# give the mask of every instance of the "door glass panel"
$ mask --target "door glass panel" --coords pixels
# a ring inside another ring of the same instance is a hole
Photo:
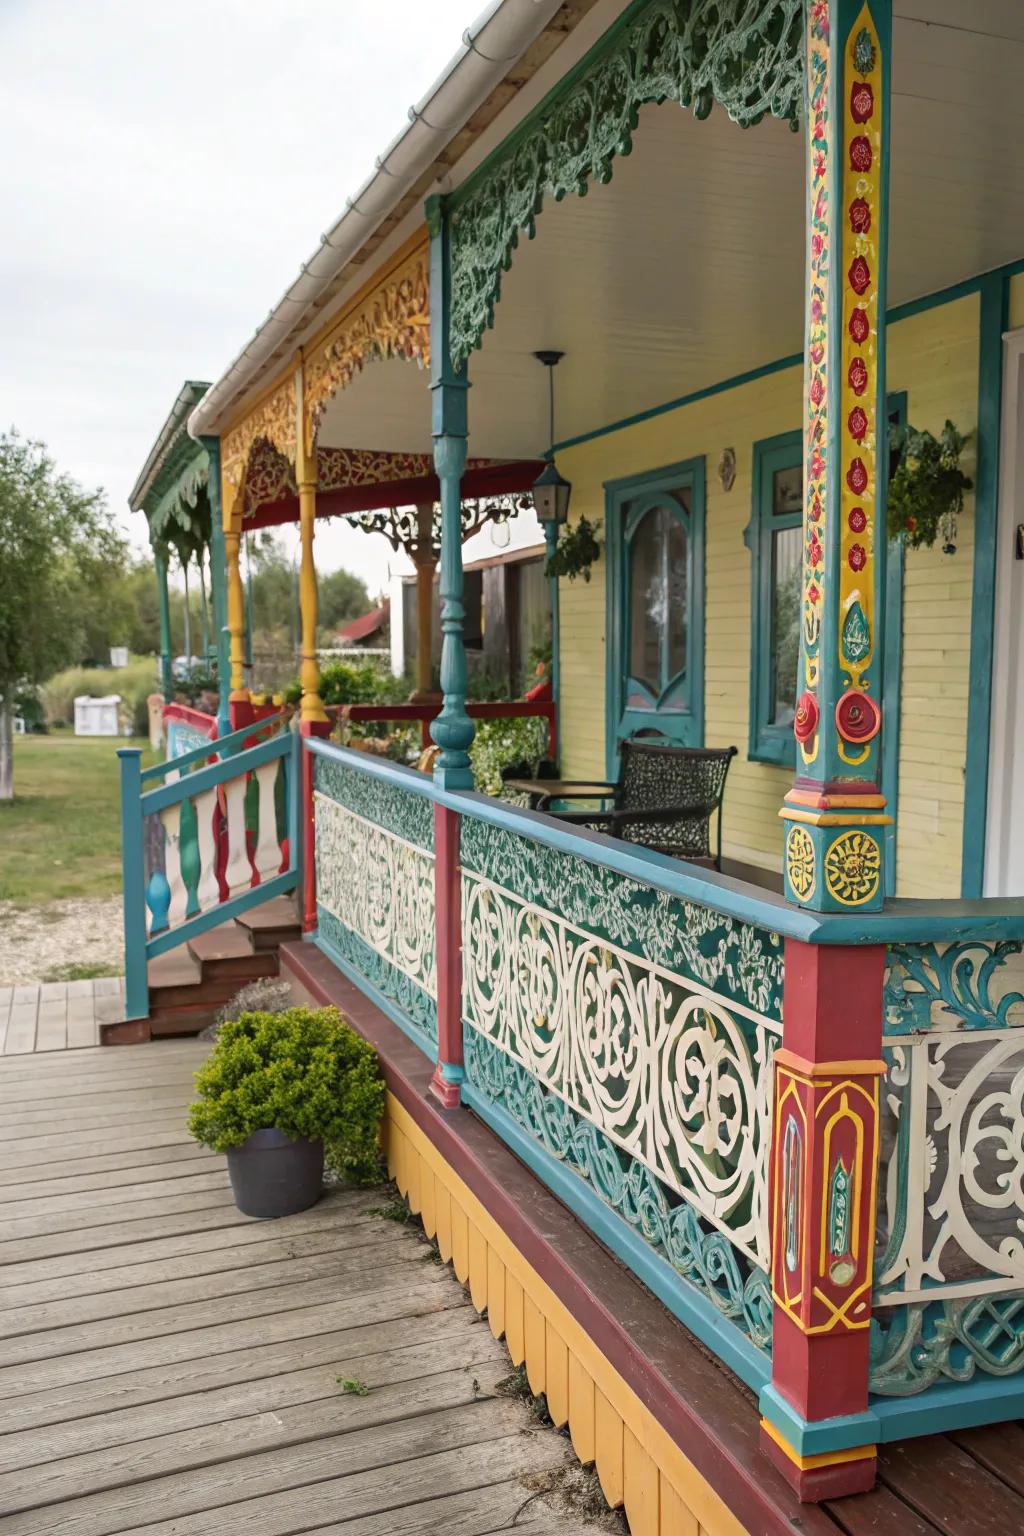
[[[771,724],[790,725],[794,717],[799,664],[801,563],[803,539],[802,526],[775,530],[772,535],[772,600],[771,655],[772,681]]]
[[[687,658],[688,613],[687,608],[687,582],[688,538],[686,530],[678,518],[666,513],[668,521],[668,615],[666,683],[685,671]]]
[[[630,675],[645,685],[656,698],[661,689],[661,638],[664,631],[667,608],[667,589],[663,542],[663,508],[654,508],[645,515],[634,532],[630,546]]]

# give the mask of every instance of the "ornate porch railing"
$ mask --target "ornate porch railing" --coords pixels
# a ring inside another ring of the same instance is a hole
[[[1020,1415],[1024,1397],[1024,908],[1012,903],[971,910],[944,903],[902,905],[864,919],[804,913],[769,893],[482,795],[443,791],[427,775],[311,738],[316,790],[318,945],[435,1061],[434,1090],[445,1104],[461,1103],[487,1122],[679,1319],[756,1391],[773,1444],[783,1435],[802,1457],[873,1455],[876,1443],[909,1434]],[[821,1342],[836,1353],[849,1408],[803,1415],[785,1375]],[[823,1056],[808,1028],[808,992],[849,1013],[855,1033]]]
[[[217,738],[217,722],[216,717],[183,704],[173,702],[163,705],[163,719],[166,741],[166,757],[170,760],[191,753]]]
[[[1024,941],[896,944],[888,949],[884,1002],[884,1053],[889,1072],[882,1092],[881,1161],[870,1386],[875,1394],[908,1398],[937,1385],[962,1384],[966,1394],[989,1394],[983,1378],[1010,1378],[1024,1369]]]
[[[312,739],[315,784],[317,943],[449,1075],[464,1076],[461,1094],[698,1335],[756,1389],[770,1377],[771,1309],[767,1172],[772,1113],[772,1057],[782,1029],[783,944],[777,933],[672,895],[655,876],[681,867],[653,855],[654,880],[643,879],[646,854],[626,853],[633,874],[613,867],[604,854],[624,846],[478,795],[445,796],[426,775]],[[443,1029],[444,887],[453,872],[462,889],[453,911],[463,976],[446,1040]],[[458,863],[445,853],[444,817],[454,818]],[[451,1023],[461,1039],[456,1061],[451,1060]],[[542,827],[562,848],[536,837]]]
[[[254,742],[251,725],[215,743],[218,760],[210,762],[212,742],[142,772],[139,749],[119,749],[120,762],[127,1018],[145,1018],[148,1013],[148,961],[253,907],[295,888],[299,879],[299,794],[300,742],[277,722],[260,722],[264,739]]]

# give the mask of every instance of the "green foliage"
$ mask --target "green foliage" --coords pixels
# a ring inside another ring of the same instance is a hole
[[[363,579],[341,568],[318,578],[318,621],[321,628],[330,631],[336,631],[340,626],[369,612],[374,606]]]
[[[93,603],[93,588],[103,588],[109,567],[123,568],[127,549],[99,492],[87,492],[57,470],[42,444],[25,440],[14,431],[0,435],[0,695],[6,723],[19,687],[41,683],[53,670],[80,658],[89,641],[85,616]],[[12,771],[7,758],[8,729],[0,729],[0,793],[12,793]]]
[[[546,562],[545,573],[549,578],[565,577],[573,581],[579,574],[588,584],[591,578],[591,566],[600,559],[601,545],[595,528],[584,515],[576,523],[563,529],[555,551]]]
[[[272,531],[250,536],[252,608],[254,636],[259,637],[271,633],[293,636],[297,619],[297,577],[293,558]],[[320,630],[329,636],[342,624],[369,611],[373,605],[364,582],[348,571],[339,570],[318,577],[318,617]]]
[[[900,459],[888,487],[888,530],[890,538],[903,537],[910,547],[930,546],[941,536],[947,554],[954,551],[958,516],[963,512],[964,494],[974,483],[960,471],[960,456],[971,435],[962,435],[948,419],[939,438],[929,432],[895,426],[890,429],[890,451]]]
[[[339,1376],[336,1380],[343,1394],[365,1397],[370,1394],[370,1387],[364,1382],[355,1378],[346,1378]]]
[[[479,721],[470,754],[477,787],[483,794],[500,795],[502,788],[502,771],[518,767],[524,777],[536,777],[540,761],[545,756],[547,747],[547,721],[538,717],[517,718]]]
[[[47,722],[53,726],[74,725],[74,700],[76,696],[102,697],[117,694],[121,695],[123,712],[135,735],[148,735],[148,696],[158,689],[157,663],[153,657],[135,657],[123,668],[99,668],[73,667],[52,676],[42,689],[43,705]]]
[[[216,671],[196,667],[186,677],[174,679],[174,694],[190,705],[196,705],[203,694],[218,694],[218,680]]]
[[[240,1145],[256,1130],[274,1128],[291,1137],[325,1141],[329,1165],[357,1182],[374,1182],[379,1176],[378,1132],[384,1105],[384,1085],[375,1051],[346,1024],[336,1009],[294,1008],[278,1014],[251,1012],[223,1024],[212,1054],[196,1076],[198,1098],[189,1112],[189,1130],[196,1139],[218,1153]]]

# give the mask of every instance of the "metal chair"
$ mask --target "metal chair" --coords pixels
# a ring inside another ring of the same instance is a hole
[[[672,856],[721,869],[721,807],[728,767],[738,748],[687,748],[641,740],[627,740],[620,744],[620,780],[602,785],[600,794],[594,781],[578,781],[580,793],[575,793],[572,781],[561,781],[557,794],[542,796],[537,803],[538,810],[549,810],[553,799],[613,801],[610,809],[551,811],[561,819],[627,840]],[[710,820],[717,810],[717,848],[713,855],[710,843]]]

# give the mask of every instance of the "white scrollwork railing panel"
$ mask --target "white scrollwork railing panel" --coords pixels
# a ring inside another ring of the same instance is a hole
[[[881,1257],[876,1265],[876,1304],[978,1295],[1024,1285],[1024,1033],[1008,1028],[1003,1030],[939,1032],[891,1038],[885,1043],[889,1070],[883,1094]]]
[[[757,1266],[768,1267],[767,1172],[771,1125],[771,1059],[780,1031],[778,1022],[634,950],[625,948],[464,868],[463,875],[464,1020],[685,1200]]]
[[[318,791],[315,795],[317,904],[367,945],[373,952],[420,986],[432,998],[436,998],[436,957],[433,853],[372,822]]]

